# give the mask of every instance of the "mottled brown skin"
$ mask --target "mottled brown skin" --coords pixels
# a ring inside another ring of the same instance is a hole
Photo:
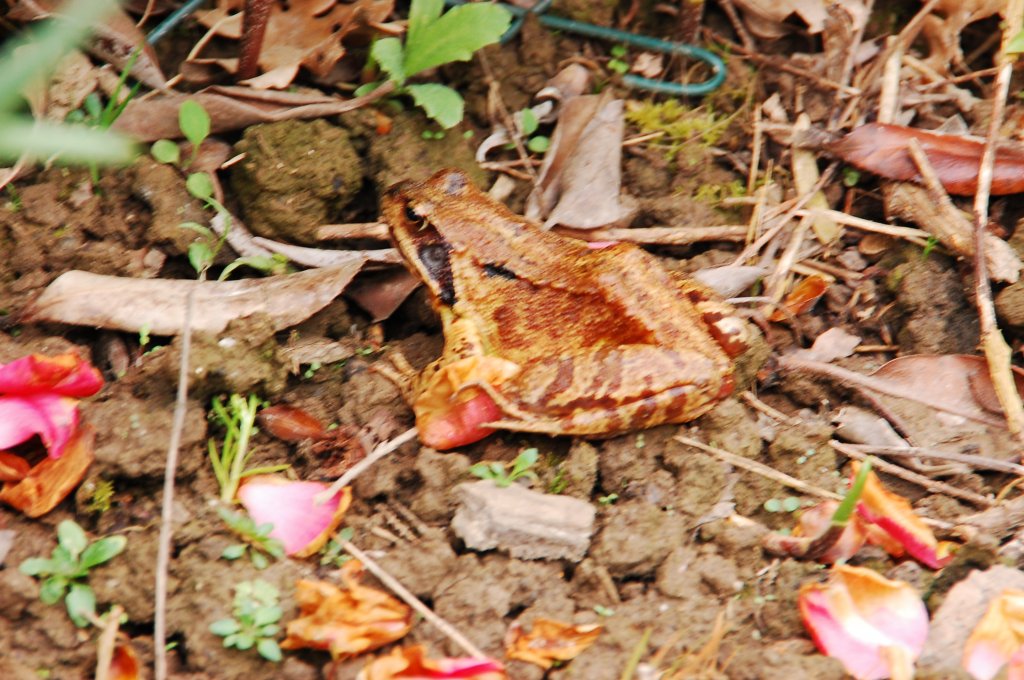
[[[393,239],[409,266],[427,285],[444,324],[446,343],[444,355],[423,373],[416,388],[421,392],[433,389],[438,370],[467,357],[480,354],[514,364],[519,371],[495,385],[483,379],[465,381],[465,387],[481,390],[492,398],[502,416],[491,427],[552,434],[609,435],[660,424],[684,422],[701,415],[732,390],[732,358],[746,349],[745,326],[725,303],[712,300],[710,294],[693,281],[666,271],[654,257],[632,244],[620,243],[600,249],[541,229],[476,189],[460,171],[447,169],[422,182],[396,184],[383,197],[382,211]],[[417,412],[419,428],[431,415]]]

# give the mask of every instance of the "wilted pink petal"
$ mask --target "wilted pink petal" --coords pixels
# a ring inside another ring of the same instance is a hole
[[[97,369],[73,353],[67,353],[52,357],[36,354],[23,357],[7,364],[0,365],[0,393],[9,396],[47,393],[68,397],[85,397],[96,393],[103,385],[102,377]]]
[[[798,526],[788,535],[773,533],[766,535],[762,541],[762,545],[773,554],[787,555],[799,558],[810,559],[827,564],[848,560],[864,545],[867,528],[865,522],[855,515],[851,516],[847,525],[839,532],[833,532],[826,538],[830,531],[832,518],[839,505],[837,501],[828,500],[806,510],[801,514]]]
[[[1009,677],[1022,677],[1024,660],[1024,591],[1016,590],[1006,590],[992,600],[985,614],[972,632],[964,648],[963,667],[975,680],[988,680],[996,676],[1002,667],[1010,663]]]
[[[309,481],[292,481],[276,475],[260,475],[248,478],[238,491],[238,498],[257,525],[269,523],[274,527],[269,536],[282,542],[288,555],[306,557],[318,551],[324,544],[340,523],[351,501],[351,491],[347,487],[322,505],[316,505],[314,497],[328,488],[325,484]]]
[[[914,512],[909,502],[905,498],[888,491],[873,471],[868,474],[860,501],[857,506],[857,513],[867,521],[883,529],[893,538],[900,543],[908,554],[927,566],[939,570],[953,558],[949,553],[950,543],[939,543],[929,528]],[[859,463],[853,462],[851,474],[855,477],[859,468]]]
[[[59,458],[78,423],[77,399],[47,394],[39,394],[27,396],[0,396],[0,450],[4,450],[24,442],[38,433],[51,458]]]
[[[828,582],[805,584],[800,591],[799,604],[803,621],[821,652],[842,662],[848,672],[860,680],[873,680],[894,677],[911,678],[913,671],[913,664],[923,648],[928,633],[928,616],[926,608],[915,590],[905,582],[889,580],[869,569],[841,565],[833,568]]]

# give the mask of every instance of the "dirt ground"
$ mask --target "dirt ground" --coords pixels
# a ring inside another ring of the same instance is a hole
[[[842,664],[819,654],[801,623],[796,600],[800,585],[823,575],[824,566],[766,554],[760,542],[768,531],[792,528],[794,513],[766,511],[766,501],[796,496],[805,507],[815,500],[675,438],[681,433],[834,492],[845,488],[847,459],[830,446],[840,407],[873,405],[834,381],[776,370],[776,359],[837,325],[883,349],[854,354],[837,365],[865,375],[900,355],[976,353],[979,335],[968,264],[941,247],[923,257],[921,246],[889,240],[881,247],[863,247],[864,233],[848,230],[818,258],[843,268],[813,311],[800,311],[798,322],[770,321],[747,305],[760,336],[732,395],[697,421],[597,440],[504,432],[444,454],[411,442],[358,477],[345,523],[357,544],[431,608],[495,658],[502,658],[507,628],[543,617],[604,626],[596,642],[572,661],[547,671],[520,661],[507,662],[508,677],[518,680],[613,680],[629,677],[770,679],[845,677]],[[133,334],[48,323],[19,323],[18,314],[57,276],[72,269],[126,277],[192,278],[185,253],[194,236],[177,225],[205,214],[174,169],[143,157],[130,167],[103,171],[94,188],[87,169],[56,167],[31,171],[14,183],[0,212],[1,363],[35,351],[52,354],[74,347],[104,371],[106,387],[81,405],[84,418],[97,429],[96,460],[78,492],[39,520],[0,508],[0,528],[15,532],[0,572],[0,677],[13,679],[93,677],[96,636],[73,626],[62,607],[40,603],[38,582],[16,569],[23,559],[51,552],[58,522],[72,518],[94,535],[122,534],[128,538],[126,552],[94,571],[90,580],[102,609],[117,602],[143,666],[152,667],[153,591],[164,467],[172,423],[181,339],[157,335],[144,349]],[[217,483],[207,457],[207,440],[223,434],[206,416],[213,396],[256,393],[270,403],[293,405],[354,435],[353,443],[328,452],[258,434],[253,464],[289,463],[298,478],[330,482],[360,454],[357,434],[382,442],[412,427],[412,412],[393,383],[372,369],[399,352],[420,368],[441,353],[440,325],[421,288],[382,323],[343,296],[292,329],[278,332],[261,316],[234,322],[218,335],[197,335],[190,354],[193,371],[179,465],[168,608],[172,678],[354,679],[366,659],[333,662],[325,652],[288,652],[280,665],[223,646],[207,626],[229,613],[234,583],[262,577],[283,592],[284,622],[295,616],[294,585],[297,578],[333,578],[335,568],[310,560],[279,559],[263,570],[219,556],[235,539],[216,514]],[[440,140],[424,138],[421,114],[384,109],[394,123],[388,135],[377,133],[375,114],[366,109],[322,119],[260,125],[219,137],[247,159],[221,172],[226,204],[258,234],[315,246],[312,226],[377,221],[379,193],[399,178],[422,178],[445,166],[463,167],[485,188],[496,178],[473,161],[474,146],[487,134],[487,80],[478,62],[442,71],[468,100],[467,122]],[[800,101],[816,125],[829,119],[832,92],[813,80],[731,52],[727,84],[701,103],[726,121],[714,143],[689,143],[671,158],[659,144],[628,145],[623,156],[623,187],[640,205],[633,225],[693,227],[749,223],[753,206],[727,188],[746,184],[751,155],[753,111],[773,94]],[[501,550],[471,551],[451,530],[461,483],[475,480],[468,468],[477,461],[509,461],[531,446],[540,452],[535,489],[579,498],[596,508],[596,527],[583,559],[520,560]],[[519,110],[565,58],[607,49],[530,25],[521,40],[484,50],[509,110]],[[960,575],[1009,559],[998,551],[1000,536],[981,536],[940,573],[866,549],[852,560],[915,583],[935,607]],[[689,271],[734,260],[743,243],[650,246],[669,268]],[[924,515],[952,526],[979,506],[885,476]],[[800,51],[790,63],[804,70],[830,58],[826,46],[791,22],[793,33],[776,41],[760,40],[765,59]],[[865,173],[854,195],[835,178],[824,189],[832,204],[883,222],[879,182]],[[347,358],[294,366],[286,350],[301,338],[350,347]],[[943,477],[944,482],[991,498],[1013,476],[967,469]],[[1013,196],[998,199],[992,214],[1014,247],[1024,244],[1015,228],[1023,204]],[[445,635],[421,620],[402,643],[421,642],[440,655],[462,654]],[[1014,285],[1002,288],[1000,317],[1014,346],[1019,342]],[[918,5],[909,6],[870,23],[871,37],[897,33]],[[724,10],[708,3],[704,26],[734,38]],[[788,168],[789,147],[766,136],[763,157]],[[267,148],[291,169],[292,185],[265,170]],[[97,512],[94,491],[107,482],[114,487],[109,508]],[[529,184],[520,181],[508,203],[521,210]],[[968,126],[983,133],[987,114],[975,108]],[[786,417],[752,407],[747,392]],[[995,458],[1018,460],[1014,453],[995,443]],[[285,197],[301,190],[307,203],[298,208]],[[969,85],[984,104],[989,87]],[[925,118],[948,113],[936,103]],[[793,191],[786,169],[782,193]],[[968,44],[986,29],[974,26]],[[1007,119],[1020,120],[1016,103]]]

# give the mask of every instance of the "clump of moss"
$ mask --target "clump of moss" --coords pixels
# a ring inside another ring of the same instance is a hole
[[[630,102],[625,117],[643,133],[662,133],[650,142],[652,146],[663,149],[668,160],[683,165],[692,166],[702,161],[706,147],[715,146],[726,131],[732,119],[731,115],[719,114],[708,104],[697,107],[688,107],[673,98],[660,102],[650,100],[643,102]]]

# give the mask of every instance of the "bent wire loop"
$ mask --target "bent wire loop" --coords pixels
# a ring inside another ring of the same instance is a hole
[[[541,25],[557,30],[616,43],[631,45],[641,49],[694,59],[703,62],[709,67],[711,74],[707,80],[696,83],[679,83],[651,79],[632,74],[623,75],[622,82],[629,87],[678,96],[698,96],[708,94],[721,86],[726,76],[726,65],[720,57],[707,49],[685,43],[673,42],[611,28],[545,14],[553,0],[541,0],[529,10],[503,3],[497,3],[515,16],[511,26],[502,38],[502,43],[512,39],[519,31],[527,14],[536,14]],[[466,0],[445,0],[448,5],[465,4]]]

